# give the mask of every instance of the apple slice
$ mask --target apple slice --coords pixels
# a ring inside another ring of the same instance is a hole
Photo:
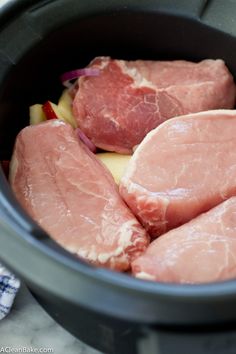
[[[73,101],[68,89],[65,89],[62,93],[62,94],[58,102],[58,107],[62,113],[65,121],[72,125],[75,129],[77,127],[77,123],[73,115],[72,110],[72,103]]]
[[[29,107],[30,125],[33,125],[38,124],[46,120],[46,117],[42,109],[42,105],[40,104],[35,104]]]
[[[47,101],[43,104],[42,109],[45,115],[47,120],[53,119],[57,119],[58,117],[60,120],[62,115],[56,104],[53,103],[49,101]]]
[[[68,111],[66,116],[66,108],[62,109],[62,105],[60,107],[54,103],[50,101],[46,101],[43,105],[41,104],[36,104],[29,107],[30,123],[30,125],[38,124],[46,120],[53,119],[60,119],[70,124],[74,127],[76,127],[75,123],[68,119]]]
[[[129,161],[131,157],[131,155],[124,155],[116,153],[104,152],[106,153],[99,153],[95,155],[106,165],[106,166],[110,171],[112,174],[114,178],[116,183],[119,184],[120,180]]]
[[[77,124],[72,112],[72,99],[68,89],[65,89],[62,94],[59,100],[58,105],[50,101],[46,101],[43,105],[39,104],[32,105],[29,109],[30,119],[30,125],[41,123],[43,121],[51,119],[55,119],[57,118],[62,120],[69,124],[74,128],[77,128]]]

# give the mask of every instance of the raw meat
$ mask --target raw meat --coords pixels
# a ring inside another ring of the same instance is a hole
[[[71,126],[59,120],[52,120],[41,124],[24,128],[17,137],[14,153],[11,163],[10,183],[18,200],[35,221],[45,229],[54,240],[71,252],[94,264],[118,270],[124,270],[129,269],[131,260],[144,251],[149,242],[149,237],[119,196],[118,190],[111,174],[89,149],[80,141]]]
[[[199,214],[206,211],[232,196],[236,195],[236,110],[215,110],[187,115],[174,118],[165,122],[147,135],[131,157],[124,175],[120,183],[120,192],[124,199],[136,216],[141,222],[152,237],[156,237],[190,220]]]
[[[79,126],[93,142],[97,146],[103,149],[123,153],[131,153],[134,146],[140,143],[148,132],[167,119],[180,115],[212,109],[225,108],[233,108],[235,100],[235,88],[232,76],[222,60],[204,60],[199,63],[195,63],[184,61],[171,61],[167,62],[153,61],[133,61],[113,60],[108,57],[98,57],[91,62],[89,67],[100,69],[100,75],[96,77],[80,77],[79,82],[79,88],[73,102],[73,111]]]
[[[136,277],[163,282],[184,283],[201,283],[226,280],[232,278],[236,278],[236,197],[232,197],[206,213],[201,215],[182,226],[171,231],[152,242],[143,255],[137,258],[132,264],[132,270]]]

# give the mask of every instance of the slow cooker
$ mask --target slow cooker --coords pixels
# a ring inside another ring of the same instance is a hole
[[[220,58],[224,60],[232,73],[236,77],[236,1],[211,0],[63,0],[10,0],[0,2],[0,160],[10,159],[16,135],[29,122],[28,107],[35,103],[58,98],[62,90],[59,78],[63,72],[82,67],[95,57],[101,55],[125,59],[183,59],[196,61],[206,58]],[[136,354],[234,354],[236,350],[236,280],[202,285],[181,285],[156,283],[133,278],[128,275],[92,267],[64,250],[49,238],[47,234],[30,219],[17,202],[2,171],[0,175],[0,260],[24,280],[39,302],[53,318],[76,337],[105,353]]]

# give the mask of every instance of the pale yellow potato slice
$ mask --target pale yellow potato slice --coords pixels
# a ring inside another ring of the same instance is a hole
[[[38,124],[46,120],[46,117],[42,109],[42,104],[35,104],[29,107],[30,125],[33,125]]]
[[[60,110],[63,116],[65,121],[70,124],[75,128],[77,127],[77,123],[73,115],[72,110],[72,99],[68,92],[68,89],[65,89],[62,93],[62,94],[58,102],[58,107]]]
[[[112,174],[114,178],[116,183],[119,184],[120,180],[129,161],[131,157],[131,155],[124,155],[116,153],[106,152],[104,153],[99,153],[95,155],[106,165],[106,166],[110,171]]]

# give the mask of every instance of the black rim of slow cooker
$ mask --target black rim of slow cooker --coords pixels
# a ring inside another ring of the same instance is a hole
[[[53,241],[49,244],[43,243],[40,235],[44,235],[42,239],[45,239],[45,233],[37,227],[37,225],[28,218],[25,213],[15,199],[7,182],[3,182],[4,186],[2,192],[1,201],[5,206],[6,213],[1,217],[4,222],[9,222],[14,233],[19,234],[19,226],[21,231],[18,241],[21,242],[21,238],[31,243],[31,247],[36,248],[59,263],[63,263],[68,269],[72,269],[89,277],[120,288],[127,289],[145,294],[154,295],[158,294],[170,298],[175,297],[194,299],[202,300],[222,296],[231,297],[236,295],[236,280],[230,280],[222,282],[202,284],[195,285],[187,284],[182,285],[162,283],[141,280],[125,274],[115,272],[105,269],[99,268],[95,268],[81,261],[69,253],[62,250],[62,254],[58,252],[58,245],[54,245]],[[7,6],[2,11],[11,16],[17,12],[19,3],[15,1],[12,6]],[[28,229],[19,224],[19,219],[25,225],[30,224],[31,230],[37,230],[37,235],[31,235]],[[22,1],[22,8],[29,6],[30,2]],[[1,170],[1,180],[5,179]]]

